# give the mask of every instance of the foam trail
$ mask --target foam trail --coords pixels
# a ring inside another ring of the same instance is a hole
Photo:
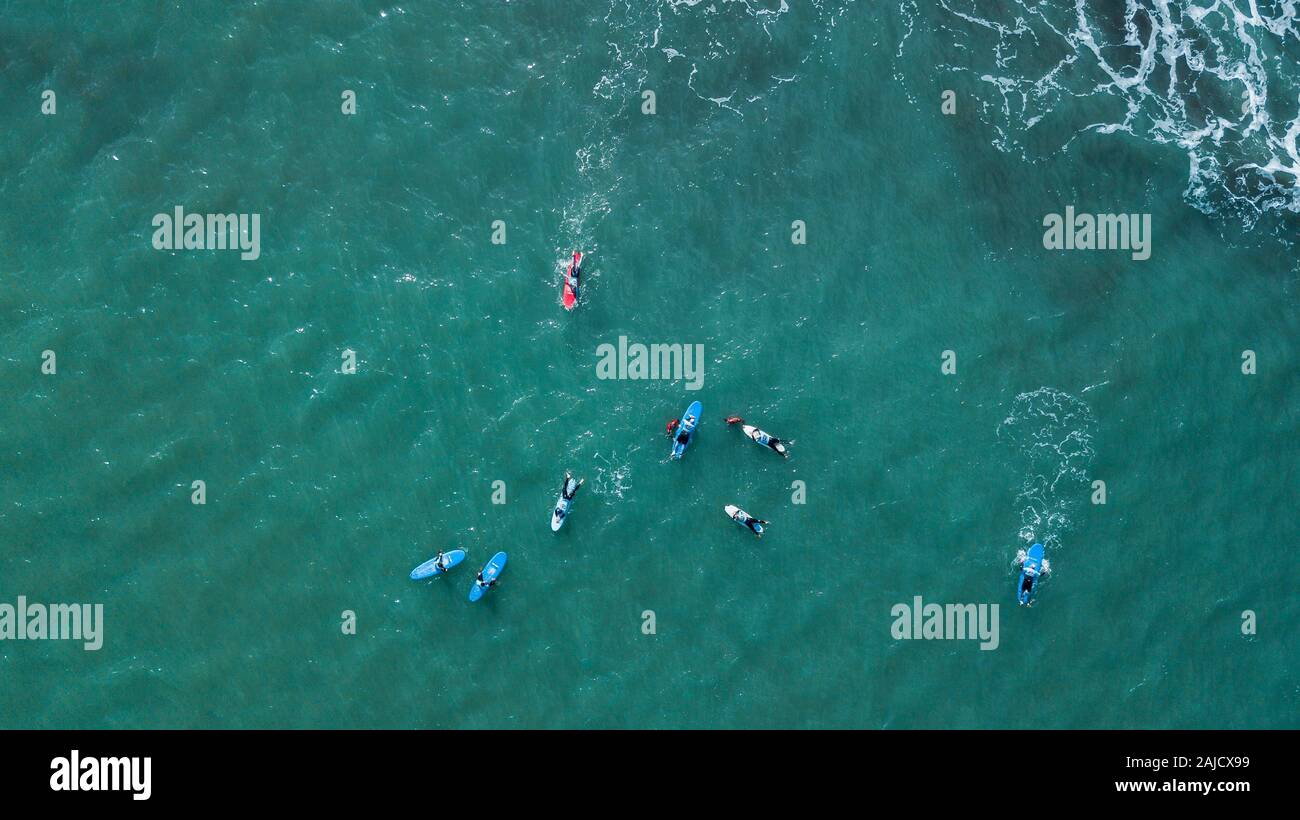
[[[1088,471],[1095,453],[1092,442],[1096,423],[1091,410],[1081,399],[1051,388],[1044,387],[1017,396],[1008,415],[998,427],[998,439],[1016,450],[1019,460],[1017,464],[1023,477],[1015,499],[1021,508],[1021,539],[1038,541],[1049,547],[1059,547],[1061,536],[1073,527],[1073,514],[1088,497],[1089,478]]]

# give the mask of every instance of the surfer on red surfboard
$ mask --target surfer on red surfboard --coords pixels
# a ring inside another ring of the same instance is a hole
[[[569,265],[565,275],[563,293],[563,304],[566,310],[573,310],[577,301],[581,270],[582,252],[574,251],[572,260]]]

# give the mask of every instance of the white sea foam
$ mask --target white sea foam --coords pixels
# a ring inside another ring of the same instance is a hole
[[[1035,539],[1049,547],[1059,546],[1061,536],[1073,527],[1072,515],[1088,499],[1089,471],[1094,455],[1093,439],[1096,423],[1091,410],[1085,402],[1059,390],[1043,387],[1035,391],[1018,394],[997,432],[999,440],[1013,448],[1015,455],[1014,465],[1022,479],[1016,497],[1022,520],[1020,536],[1027,540]]]
[[[1102,121],[1079,123],[1066,146],[1080,133],[1123,134],[1179,148],[1188,158],[1187,201],[1203,212],[1230,215],[1250,230],[1267,214],[1300,213],[1300,150],[1300,67],[1289,57],[1300,47],[1300,21],[1295,0],[1264,3],[1215,0],[1199,7],[1167,0],[1126,0],[1122,5],[1101,0],[1017,0],[993,5],[984,0],[938,0],[934,29],[950,42],[946,52],[962,59],[939,69],[974,72],[992,95],[983,100],[985,119],[994,129],[996,147],[1035,160],[1026,145],[1029,135],[1049,114],[1067,118],[1082,100],[1090,101],[1088,111],[1114,102],[1117,116]],[[911,32],[918,5],[907,0],[899,8],[908,26],[899,53]],[[1037,149],[1053,154],[1060,145]]]
[[[613,452],[607,455],[598,452],[592,457],[596,466],[593,481],[593,491],[599,495],[610,495],[621,500],[630,487],[631,465],[631,456],[640,447],[634,447],[621,454]]]

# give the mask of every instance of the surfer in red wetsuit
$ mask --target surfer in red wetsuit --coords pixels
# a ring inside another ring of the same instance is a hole
[[[668,422],[666,430],[667,435],[671,436],[679,424],[679,420],[674,418]]]

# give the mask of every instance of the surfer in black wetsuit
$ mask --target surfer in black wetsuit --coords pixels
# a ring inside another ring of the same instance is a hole
[[[738,510],[733,516],[733,520],[743,524],[761,538],[761,534],[760,527],[768,525],[767,521],[755,518],[742,510]]]
[[[755,430],[754,434],[749,436],[756,442],[771,449],[784,457],[788,457],[789,454],[786,448],[786,443],[780,439],[755,428],[750,428]],[[739,424],[743,425],[745,422],[743,418],[736,415],[725,417],[725,420],[728,425]],[[745,434],[749,435],[748,430]]]
[[[684,423],[681,425],[676,437],[676,442],[685,446],[689,441],[690,433],[687,427],[688,424],[693,425],[695,420],[690,416],[686,416],[683,420]]]
[[[576,493],[585,481],[585,479],[581,480],[575,482],[570,473],[566,472],[565,478],[562,487],[562,497],[566,500],[572,500],[576,495]]]
[[[575,262],[570,264],[567,280],[568,283],[576,295],[579,285],[579,279],[581,272],[580,263]]]

